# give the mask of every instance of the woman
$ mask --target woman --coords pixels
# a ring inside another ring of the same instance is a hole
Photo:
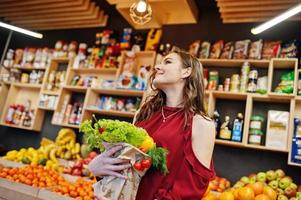
[[[185,52],[181,51],[173,51],[165,57],[161,63],[155,66],[155,70],[150,77],[151,85],[155,87],[154,91],[154,95],[148,97],[135,118],[135,125],[144,128],[154,139],[157,145],[167,148],[169,151],[167,162],[169,173],[165,176],[157,170],[150,169],[141,180],[136,199],[140,200],[167,199],[185,199],[189,200],[200,199],[205,192],[211,178],[215,175],[212,163],[212,156],[215,138],[215,127],[213,122],[206,114],[204,107],[204,87],[202,71],[202,67],[200,63],[196,58]],[[90,169],[95,175],[113,175],[117,177],[124,178],[118,171],[131,167],[126,161],[109,157],[123,147],[117,146],[104,153],[91,162]]]

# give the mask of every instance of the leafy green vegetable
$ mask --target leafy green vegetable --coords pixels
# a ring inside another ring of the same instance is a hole
[[[104,142],[111,143],[115,143],[122,142],[127,143],[139,148],[142,143],[149,137],[147,132],[142,128],[137,127],[131,123],[114,120],[109,120],[104,119],[96,121],[93,125],[91,120],[88,120],[80,124],[80,131],[84,133],[84,136],[90,149],[94,149],[95,148],[101,150],[99,151],[104,151],[104,147],[102,143]],[[159,169],[164,175],[168,173],[166,161],[166,157],[168,152],[166,149],[154,147],[155,148],[150,149],[147,153],[152,159],[153,166]]]
[[[147,152],[147,153],[152,159],[152,163],[156,168],[160,169],[160,170],[165,176],[168,172],[168,170],[166,161],[166,157],[168,153],[169,152],[165,149],[160,147],[155,147]]]

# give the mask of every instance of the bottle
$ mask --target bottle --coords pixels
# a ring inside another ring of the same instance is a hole
[[[219,138],[227,140],[231,140],[231,129],[230,118],[231,117],[227,116],[225,117],[225,121],[221,126],[219,134]]]
[[[221,122],[220,119],[220,115],[217,110],[215,110],[213,116],[214,121],[216,130],[216,133],[219,133],[220,131]]]
[[[242,113],[238,113],[237,117],[235,119],[233,124],[232,137],[232,141],[241,142],[242,140],[242,136],[243,120],[243,115]]]

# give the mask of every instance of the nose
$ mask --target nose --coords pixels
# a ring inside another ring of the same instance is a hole
[[[155,70],[158,71],[162,69],[161,66],[161,64],[157,64],[156,66],[155,64]]]

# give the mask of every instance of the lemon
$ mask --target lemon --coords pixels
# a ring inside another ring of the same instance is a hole
[[[155,146],[155,144],[152,138],[148,136],[147,138],[146,136],[146,138],[142,143],[139,148],[141,148],[145,150],[146,152],[148,151]]]

